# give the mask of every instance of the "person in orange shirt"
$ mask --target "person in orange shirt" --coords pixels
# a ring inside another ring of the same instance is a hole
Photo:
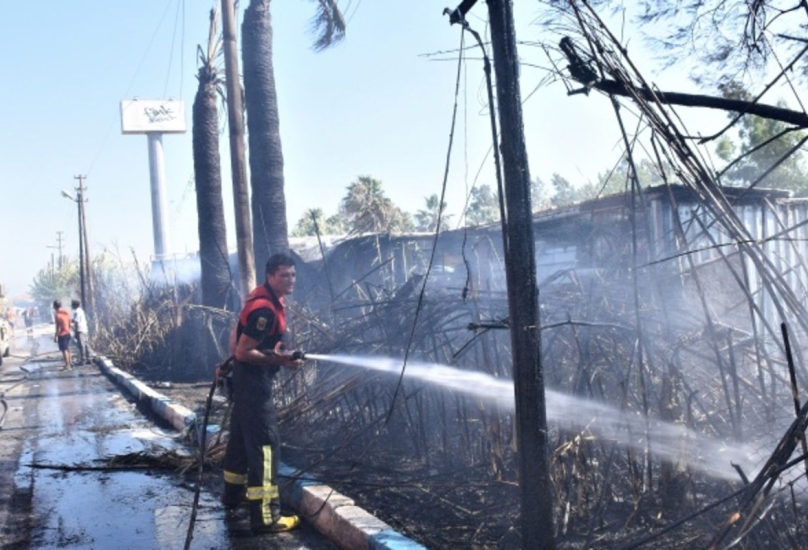
[[[71,334],[71,317],[69,312],[62,308],[61,300],[54,300],[53,304],[55,324],[55,331],[54,342],[58,342],[58,348],[62,353],[65,363],[64,369],[68,370],[72,369],[70,348]]]
[[[13,335],[15,331],[16,319],[16,312],[12,307],[8,307],[6,311],[6,319],[11,327],[12,335]]]

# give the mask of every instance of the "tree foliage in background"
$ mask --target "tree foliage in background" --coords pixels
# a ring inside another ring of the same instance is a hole
[[[666,57],[672,62],[697,59],[691,71],[697,82],[705,84],[725,84],[740,77],[751,80],[757,75],[765,74],[770,62],[785,64],[805,47],[804,28],[808,21],[808,10],[803,2],[791,0],[774,0],[749,2],[740,0],[698,0],[691,2],[670,2],[666,0],[648,0],[638,20],[649,37],[667,53]],[[803,56],[796,65],[798,74],[804,77],[808,74],[808,64]]]
[[[336,214],[327,218],[321,208],[314,208],[306,211],[298,221],[290,236],[296,237],[315,236],[318,230],[321,235],[343,235],[346,231],[346,222],[340,214]]]
[[[730,164],[721,178],[725,185],[742,186],[749,186],[772,167],[779,163],[756,187],[786,189],[801,197],[808,196],[808,183],[806,179],[803,161],[803,152],[797,148],[799,142],[804,136],[804,132],[794,131],[785,123],[752,115],[744,115],[738,122],[737,127],[739,143],[734,143],[727,135],[723,136],[717,145],[716,152],[721,159]],[[720,87],[724,96],[733,99],[751,100],[752,96],[743,86],[736,82],[732,82]],[[730,120],[734,119],[739,113],[727,113]],[[778,106],[786,107],[785,101],[779,101]]]
[[[440,231],[446,230],[453,216],[445,214],[447,204],[444,202],[438,206],[440,200],[437,194],[433,194],[425,198],[425,209],[420,209],[415,213],[416,230],[427,232],[434,232],[438,225],[438,219],[440,215]]]
[[[531,200],[531,208],[533,212],[544,210],[552,206],[550,198],[549,187],[545,181],[539,177],[535,177],[531,182],[530,192]]]
[[[347,187],[347,192],[340,205],[340,214],[344,217],[349,233],[401,232],[412,231],[414,227],[410,215],[402,211],[385,195],[382,182],[369,176],[361,176]]]
[[[554,190],[554,194],[550,200],[551,204],[556,207],[571,204],[577,200],[577,193],[571,182],[559,174],[555,172],[551,177],[551,184]]]
[[[496,195],[492,190],[491,186],[485,184],[471,188],[469,203],[465,213],[466,223],[467,226],[480,226],[494,223],[500,221],[500,212],[498,200]]]
[[[542,26],[558,31],[557,47],[563,55],[569,76],[568,88],[584,85],[582,91],[597,90],[611,97],[628,97],[635,101],[718,109],[730,114],[731,123],[714,134],[697,138],[700,144],[720,139],[716,152],[729,166],[721,176],[722,183],[741,186],[756,185],[789,189],[799,196],[807,195],[802,180],[802,164],[799,154],[791,158],[803,138],[796,130],[808,128],[808,117],[803,110],[790,110],[784,101],[775,99],[777,93],[793,93],[799,103],[800,86],[795,86],[794,79],[805,81],[808,71],[808,49],[803,35],[808,22],[808,3],[786,0],[758,2],[702,0],[686,3],[651,0],[643,3],[639,13],[611,0],[599,0],[583,5],[570,1],[550,0],[548,4],[554,9],[554,17],[545,18]],[[663,63],[680,65],[691,70],[691,75],[701,88],[720,91],[719,95],[694,94],[659,89],[640,75],[630,78],[616,66],[609,52],[628,51],[626,39],[604,29],[604,19],[594,13],[593,7],[614,7],[615,11],[634,17],[642,34],[657,47]],[[665,173],[667,178],[650,178],[637,174],[641,186],[676,180],[662,165],[656,168],[656,174]],[[578,40],[570,39],[573,29],[581,31]],[[768,170],[779,164],[769,175]]]
[[[597,182],[590,182],[582,186],[579,192],[578,200],[589,200],[611,195],[631,192],[631,173],[629,160],[624,156],[613,169],[599,173]],[[634,162],[637,178],[640,188],[645,188],[664,184],[665,180],[654,163],[646,158]],[[664,166],[667,173],[672,174],[667,162]],[[669,183],[677,183],[674,181],[669,179]]]
[[[41,307],[50,308],[52,301],[58,299],[64,301],[80,295],[79,261],[65,258],[60,269],[52,266],[41,269],[34,278],[29,288],[30,295]]]

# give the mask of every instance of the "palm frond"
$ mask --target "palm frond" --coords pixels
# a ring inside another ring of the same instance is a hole
[[[344,38],[345,34],[346,23],[344,17],[335,0],[315,0],[318,5],[316,14],[310,21],[311,32],[315,35],[315,41],[312,48],[316,51],[321,51],[338,42]]]
[[[210,16],[210,24],[208,41],[207,46],[207,53],[208,59],[212,63],[217,56],[221,48],[222,41],[220,33],[218,31],[218,22],[219,14],[218,5],[211,9]]]

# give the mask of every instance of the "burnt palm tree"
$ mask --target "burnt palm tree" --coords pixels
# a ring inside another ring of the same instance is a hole
[[[284,187],[283,162],[276,91],[272,55],[272,31],[270,11],[270,0],[251,0],[244,14],[242,28],[242,52],[244,87],[247,118],[251,191],[251,205],[255,259],[257,263],[265,261],[271,254],[288,250],[288,233]],[[314,50],[319,51],[342,39],[344,35],[345,22],[335,0],[317,0],[318,9],[311,23],[315,33]]]
[[[219,141],[219,121],[218,114],[219,100],[223,99],[222,80],[217,64],[221,49],[221,42],[217,30],[218,11],[213,9],[210,15],[210,30],[206,51],[198,46],[198,56],[200,67],[198,73],[198,88],[193,105],[192,124],[194,170],[197,204],[200,251],[202,301],[204,305],[225,309],[228,303],[228,297],[232,287],[226,240],[226,231],[222,193]]]

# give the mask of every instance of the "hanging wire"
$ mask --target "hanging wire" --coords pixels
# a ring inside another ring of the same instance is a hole
[[[413,321],[406,345],[402,367],[385,423],[388,423],[395,408],[395,404],[402,386],[408,360],[424,298],[427,284],[437,250],[437,245],[441,227],[443,207],[446,191],[457,116],[458,102],[464,55],[465,32],[461,32],[460,43],[457,66],[455,90],[450,133],[441,192],[438,207],[438,212],[432,249],[424,278],[420,290]]]
[[[171,6],[172,2],[168,2],[153,32],[130,81],[122,97],[128,97],[131,91],[149,52]],[[90,163],[90,167],[85,172],[86,176],[90,176],[95,165],[104,149],[113,128],[119,121],[119,115],[112,117],[108,126],[103,136],[99,147]]]
[[[168,64],[164,86],[163,97],[166,98],[168,91],[168,86],[170,78],[173,61],[174,52],[177,33],[177,28],[179,23],[180,11],[182,6],[182,2],[177,2],[177,9],[175,15],[175,19],[172,34],[171,44],[169,50],[169,57]]]
[[[180,56],[180,78],[179,97],[182,98],[183,96],[183,90],[184,76],[185,72],[184,65],[185,37],[185,33],[186,11],[185,0],[182,0],[182,18],[181,33]]]

